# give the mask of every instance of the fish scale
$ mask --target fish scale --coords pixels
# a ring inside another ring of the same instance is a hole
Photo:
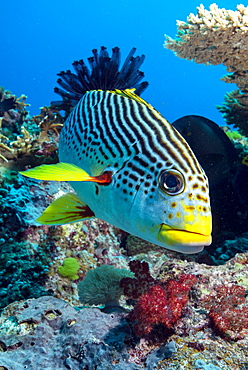
[[[75,191],[75,195],[69,194],[51,204],[37,221],[47,224],[60,224],[95,217],[100,218],[130,233],[163,247],[187,253],[195,253],[211,243],[211,214],[208,187],[208,179],[187,142],[169,122],[154,108],[136,94],[133,88],[134,86],[140,94],[147,85],[139,82],[143,75],[138,69],[145,57],[133,57],[134,49],[132,49],[121,70],[118,72],[119,58],[119,48],[113,48],[113,58],[109,58],[105,48],[101,49],[100,56],[95,49],[90,60],[91,72],[85,67],[84,61],[74,62],[77,76],[69,71],[60,73],[59,83],[66,91],[59,89],[55,90],[65,99],[75,105],[61,131],[59,145],[59,164],[39,167],[21,174],[39,179],[54,180],[68,180]],[[105,81],[103,87],[99,81]],[[121,87],[130,86],[129,90]]]

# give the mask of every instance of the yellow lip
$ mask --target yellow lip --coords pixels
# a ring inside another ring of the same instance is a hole
[[[174,229],[168,225],[162,223],[158,236],[158,240],[161,242],[174,247],[180,247],[178,248],[172,248],[185,253],[196,253],[202,250],[204,246],[210,245],[212,240],[211,235],[205,235],[195,232],[177,229]]]

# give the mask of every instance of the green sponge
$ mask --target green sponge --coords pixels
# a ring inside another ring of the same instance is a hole
[[[77,274],[80,266],[77,260],[78,259],[76,259],[72,257],[68,257],[70,258],[66,258],[63,262],[63,265],[58,268],[58,272],[61,276],[66,277],[70,278],[68,279],[75,280],[79,278],[79,277]]]

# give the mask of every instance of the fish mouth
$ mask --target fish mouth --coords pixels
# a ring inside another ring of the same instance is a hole
[[[172,249],[184,253],[197,253],[203,250],[204,246],[210,245],[212,241],[211,235],[206,235],[196,232],[180,229],[176,229],[166,224],[161,224],[161,226],[158,235],[158,240],[163,243],[167,244]]]

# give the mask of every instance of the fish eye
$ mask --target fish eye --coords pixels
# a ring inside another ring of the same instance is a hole
[[[173,169],[174,170],[167,170],[162,172],[159,178],[159,185],[161,190],[165,193],[171,195],[175,195],[179,194],[184,190],[185,184],[183,175],[178,171]]]

